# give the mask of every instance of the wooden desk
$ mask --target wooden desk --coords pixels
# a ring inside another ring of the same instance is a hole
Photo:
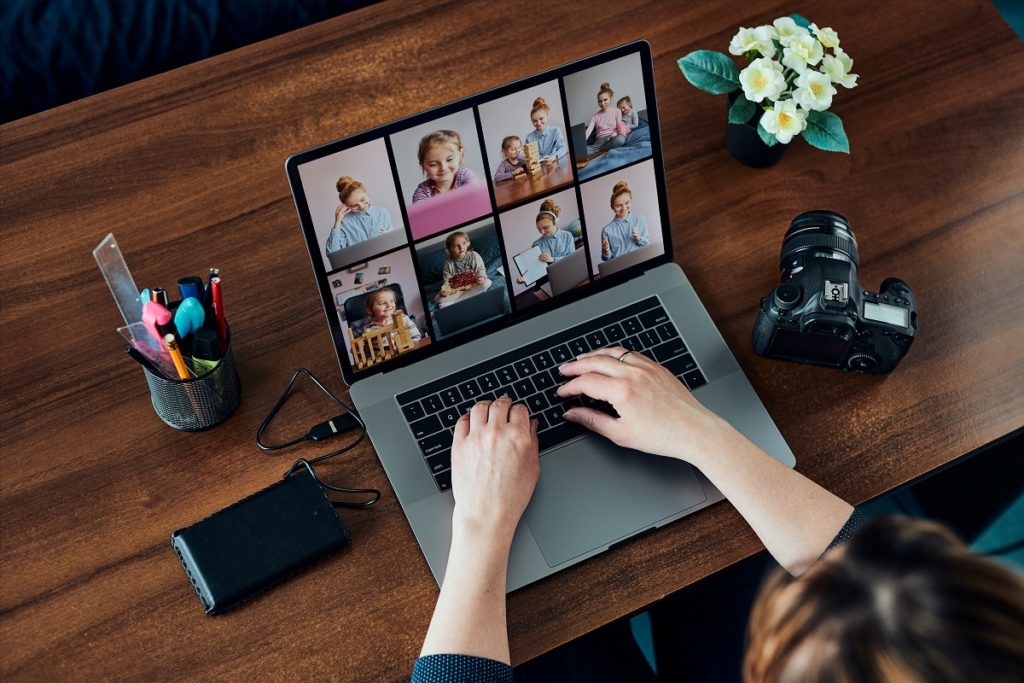
[[[274,481],[295,458],[326,452],[313,444],[270,458],[253,444],[254,431],[296,366],[310,367],[336,390],[342,387],[282,166],[286,155],[639,37],[654,46],[675,254],[793,449],[802,472],[855,504],[878,496],[1007,434],[1024,423],[1024,295],[1019,285],[1024,244],[1024,49],[988,2],[921,2],[866,5],[848,0],[811,19],[837,29],[861,79],[856,90],[840,92],[835,103],[852,141],[852,156],[822,153],[797,140],[779,166],[760,171],[736,164],[724,149],[725,100],[699,92],[683,80],[675,61],[694,48],[725,50],[737,27],[766,22],[789,11],[792,4],[630,7],[605,1],[582,14],[571,4],[551,5],[529,48],[512,61],[490,41],[527,10],[528,5],[400,3],[375,6],[8,125],[0,129],[2,184],[0,552],[0,678],[7,679],[309,679],[396,680],[409,675],[438,591],[369,443],[323,468],[329,482],[382,488],[383,501],[373,510],[344,512],[355,546],[226,616],[205,618],[168,543],[170,533]],[[800,211],[822,206],[847,214],[859,240],[863,285],[875,289],[886,276],[899,276],[915,287],[921,311],[920,337],[900,367],[888,377],[861,376],[756,358],[750,350],[749,334],[759,299],[778,281],[777,252],[790,219]],[[228,422],[206,433],[177,433],[154,417],[141,371],[125,358],[113,329],[121,322],[90,253],[108,231],[116,233],[139,285],[171,286],[175,277],[220,265],[242,383],[242,404]],[[759,550],[761,545],[730,505],[722,503],[511,595],[508,610],[513,660],[520,663],[675,591]],[[309,389],[287,406],[268,437],[285,440],[335,412]]]
[[[573,181],[570,158],[568,154],[553,164],[542,163],[540,172],[534,175],[524,174],[509,180],[492,182],[496,203],[499,209],[530,198],[546,195],[556,190],[569,186]]]

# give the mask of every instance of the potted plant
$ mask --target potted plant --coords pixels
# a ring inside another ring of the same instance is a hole
[[[692,52],[677,61],[687,81],[702,90],[714,94],[729,94],[727,136],[727,146],[734,157],[750,166],[768,166],[778,161],[793,138],[801,135],[811,145],[822,150],[849,153],[849,143],[840,117],[829,111],[838,87],[854,88],[859,77],[851,72],[853,61],[840,46],[839,36],[832,28],[821,28],[797,14],[775,19],[772,24],[740,29],[730,42],[729,52],[747,59],[748,65],[740,71],[730,57],[720,52],[701,50]]]

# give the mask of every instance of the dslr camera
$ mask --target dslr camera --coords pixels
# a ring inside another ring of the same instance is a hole
[[[864,290],[857,281],[858,257],[857,242],[846,218],[835,212],[818,210],[802,213],[793,220],[784,238],[780,255],[781,283],[762,300],[752,335],[753,351],[761,356],[873,374],[882,374],[890,372],[911,347],[917,327],[917,312],[914,294],[906,283],[896,278],[888,278],[882,282],[878,294]]]

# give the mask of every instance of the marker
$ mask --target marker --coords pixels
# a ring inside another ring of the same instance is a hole
[[[148,333],[156,340],[162,340],[167,325],[172,324],[172,317],[170,312],[161,304],[153,301],[148,301],[142,304],[142,320]],[[173,325],[170,329],[173,331]]]
[[[177,342],[173,334],[166,334],[163,339],[166,346],[169,352],[176,369],[181,380],[189,380],[190,376]]]
[[[216,321],[218,335],[222,344],[227,345],[227,331],[222,298],[221,285],[221,279],[219,276],[211,278],[211,286],[212,304]]]
[[[209,269],[207,281],[205,285],[204,294],[202,301],[206,314],[206,320],[207,324],[212,324],[214,317],[214,313],[212,305],[212,279],[220,276],[220,268],[213,267]]]
[[[130,355],[135,360],[146,369],[157,376],[163,376],[161,372],[137,349],[129,345],[124,347],[124,351]]]
[[[223,356],[218,334],[212,329],[204,327],[194,331],[192,341],[192,363],[203,374],[215,368],[220,362]]]
[[[177,283],[181,296],[182,300],[192,297],[201,300],[203,295],[203,283],[201,278],[197,276],[190,276],[178,279]]]
[[[151,291],[151,295],[155,298],[153,300],[161,304],[166,307],[169,305],[169,299],[168,294],[166,290],[162,288],[155,288]]]

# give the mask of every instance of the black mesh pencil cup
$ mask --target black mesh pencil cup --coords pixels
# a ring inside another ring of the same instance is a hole
[[[229,331],[226,352],[221,360],[211,369],[190,380],[169,380],[144,368],[145,376],[150,389],[152,404],[156,413],[168,425],[181,431],[200,431],[224,422],[237,408],[240,398],[240,381],[235,366]]]

